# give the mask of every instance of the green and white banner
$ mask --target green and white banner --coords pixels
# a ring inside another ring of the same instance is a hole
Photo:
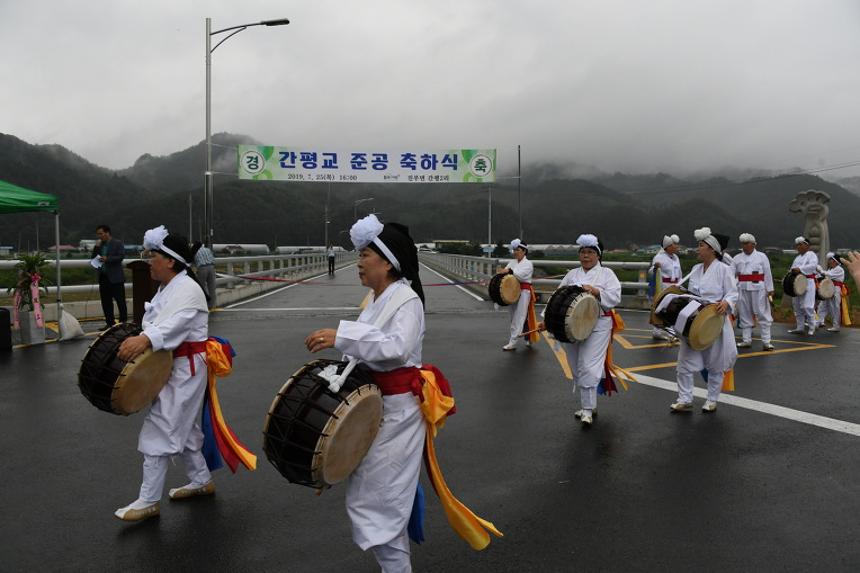
[[[238,175],[240,179],[307,182],[361,183],[495,183],[496,161],[496,149],[467,149],[391,151],[333,151],[303,148],[266,146],[240,145],[238,152]]]

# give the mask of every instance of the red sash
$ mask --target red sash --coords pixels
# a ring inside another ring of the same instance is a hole
[[[674,284],[680,282],[680,278],[673,279],[662,277],[661,276],[661,280],[663,283]]]
[[[435,366],[425,363],[420,369],[416,367],[403,367],[387,372],[370,371],[374,381],[380,389],[383,396],[404,394],[410,392],[423,401],[423,395],[422,390],[423,380],[420,373],[421,370],[429,370],[434,374],[442,394],[449,397],[453,396],[449,382]],[[456,405],[446,415],[453,415],[456,411]]]
[[[737,279],[742,282],[763,282],[765,277],[763,273],[755,273],[753,274],[739,274]]]
[[[173,358],[184,357],[188,357],[192,377],[195,375],[195,366],[193,356],[199,353],[206,353],[206,349],[207,341],[194,341],[196,342],[185,341],[173,351]]]
[[[529,290],[532,288],[532,284],[531,283],[527,283],[521,282],[520,285],[521,290]]]
[[[816,277],[816,274],[809,274],[804,276],[809,279],[813,279],[813,281]]]

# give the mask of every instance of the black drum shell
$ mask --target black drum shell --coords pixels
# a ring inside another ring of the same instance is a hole
[[[315,488],[319,485],[314,479],[312,466],[317,444],[326,425],[337,408],[354,391],[362,386],[374,384],[371,374],[361,364],[354,369],[336,394],[328,390],[328,381],[315,374],[331,364],[337,364],[339,373],[346,366],[346,362],[320,359],[306,365],[291,377],[291,383],[281,390],[269,413],[269,420],[264,432],[263,449],[267,458],[283,477],[290,482]]]
[[[98,409],[118,415],[123,415],[112,409],[112,395],[117,378],[121,374],[127,363],[117,357],[117,352],[121,344],[127,337],[139,335],[143,331],[139,326],[133,323],[121,323],[112,327],[93,342],[82,361],[78,376],[78,386],[82,394]]]
[[[559,288],[553,293],[548,302],[545,313],[545,323],[547,331],[558,341],[571,343],[576,341],[570,340],[566,333],[565,322],[566,313],[561,310],[568,308],[572,300],[584,292],[584,288],[574,285]]]

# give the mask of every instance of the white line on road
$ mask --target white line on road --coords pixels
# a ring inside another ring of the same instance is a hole
[[[296,286],[302,282],[316,279],[329,274],[326,272],[300,281],[258,296],[247,300],[232,304],[222,309],[222,311],[226,311],[235,307],[253,302],[281,292],[285,290]],[[351,264],[336,270],[336,272],[355,266],[355,263]]]
[[[855,436],[860,436],[860,424],[843,421],[793,409],[724,393],[722,393],[718,402],[742,408],[759,412],[814,426]],[[636,373],[635,376],[637,381],[642,384],[670,391],[677,392],[677,386],[675,382],[652,377]],[[700,398],[706,398],[707,394],[705,389],[695,387],[694,394]]]
[[[423,263],[420,263],[423,267],[432,272],[449,283],[451,284],[455,284],[456,287],[475,299],[484,303],[484,299],[477,295],[460,285],[456,285],[452,280],[442,275],[434,270]]]
[[[246,308],[226,308],[221,310],[221,312],[261,312],[284,311],[324,311],[328,310],[345,311],[361,311],[361,307],[296,307]]]

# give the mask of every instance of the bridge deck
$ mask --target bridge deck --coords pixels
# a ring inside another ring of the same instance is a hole
[[[676,350],[651,343],[644,313],[623,312],[628,328],[615,348],[616,363],[636,369],[643,382],[618,395],[599,399],[600,416],[591,431],[582,431],[571,415],[577,404],[548,346],[503,354],[509,316],[453,286],[427,286],[428,310],[424,357],[444,371],[453,383],[459,410],[438,436],[440,462],[453,492],[480,515],[493,521],[506,535],[478,554],[456,537],[428,489],[427,542],[413,549],[413,566],[420,571],[503,571],[704,569],[857,570],[860,560],[856,523],[860,509],[857,386],[859,332],[823,333],[810,339],[785,334],[785,325],[775,326],[777,354],[745,353],[736,366],[738,404],[722,403],[717,414],[670,415],[673,392],[660,387],[673,380]],[[376,571],[375,560],[352,545],[340,487],[316,497],[312,490],[287,483],[265,459],[260,448],[262,424],[271,400],[288,375],[311,358],[301,343],[308,332],[354,315],[366,289],[358,286],[354,267],[346,267],[333,280],[324,276],[212,314],[210,333],[230,338],[238,352],[233,375],[219,383],[225,414],[238,435],[261,456],[258,472],[216,473],[217,496],[178,503],[163,501],[161,518],[130,526],[113,519],[112,511],[137,496],[141,460],[135,449],[142,416],[125,419],[96,410],[80,395],[75,383],[77,369],[89,340],[17,350],[0,358],[0,449],[4,454],[4,483],[0,494],[3,570],[173,570],[206,567],[221,570]],[[168,487],[185,482],[180,462],[168,474]],[[447,282],[425,268],[421,277],[427,285]]]

